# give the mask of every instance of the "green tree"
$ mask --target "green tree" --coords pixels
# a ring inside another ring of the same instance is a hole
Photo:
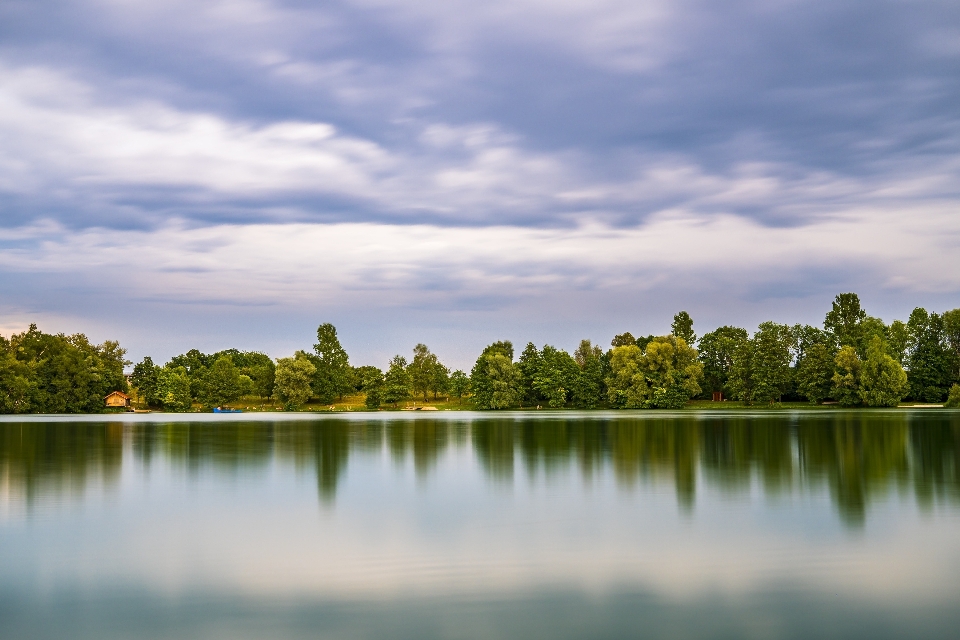
[[[635,343],[642,351],[646,349],[648,345],[657,337],[653,335],[646,335],[648,336],[638,337],[635,339]]]
[[[249,377],[251,381],[250,391],[262,400],[271,397],[274,391],[276,365],[270,357],[260,352],[242,352],[234,361],[240,369],[242,375]]]
[[[797,367],[796,377],[799,394],[806,397],[808,401],[814,404],[818,404],[830,397],[833,385],[833,375],[835,371],[835,354],[825,343],[812,344],[807,350],[804,357]]]
[[[960,381],[960,308],[943,312],[942,317],[946,341],[952,356],[951,360],[953,365],[951,372],[951,379],[954,381]]]
[[[771,322],[764,322],[759,327],[753,338],[755,343],[754,364],[754,374],[756,379],[755,400],[763,402],[772,402],[781,398],[791,381],[792,373],[790,365],[792,359],[793,335],[789,326]]]
[[[410,385],[414,395],[422,395],[425,403],[427,400],[427,394],[433,387],[436,370],[440,365],[436,355],[430,352],[429,348],[422,343],[416,345],[413,350],[414,357],[407,367]]]
[[[284,405],[285,410],[297,410],[308,401],[312,394],[312,384],[317,369],[305,353],[301,352],[293,357],[281,358],[277,360],[274,377],[273,396]]]
[[[804,325],[796,324],[791,329],[793,344],[793,351],[795,364],[798,368],[810,350],[814,345],[821,344],[829,347],[833,344],[832,336],[825,331],[809,325]]]
[[[899,320],[894,320],[888,329],[888,346],[891,356],[894,357],[901,366],[905,366],[908,350],[911,343],[910,331],[908,326],[903,322]]]
[[[748,405],[755,402],[770,403],[779,400],[790,384],[792,377],[791,365],[793,344],[793,332],[789,326],[771,322],[760,323],[757,331],[752,338],[738,346],[731,369],[729,383],[735,397]]]
[[[698,356],[703,365],[704,385],[710,392],[721,392],[727,395],[732,395],[727,383],[734,361],[734,355],[739,345],[749,339],[748,332],[742,328],[730,326],[724,326],[702,336],[699,341]]]
[[[497,390],[490,376],[490,362],[487,356],[496,355],[502,355],[510,364],[515,373],[514,392],[519,403],[519,392],[520,376],[513,366],[513,344],[508,341],[499,341],[485,347],[475,363],[470,375],[471,389],[475,406],[479,409],[492,409],[494,402],[494,394]],[[504,390],[500,388],[501,398],[503,397]],[[498,363],[498,367],[503,369],[502,363]]]
[[[611,341],[611,347],[614,348],[622,346],[627,346],[632,345],[636,346],[636,340],[630,332],[625,333],[616,335]]]
[[[860,385],[862,363],[854,347],[848,345],[841,348],[835,357],[836,371],[833,377],[833,386],[832,395],[841,406],[850,407],[859,405],[862,401]]]
[[[196,349],[192,349],[185,353],[174,357],[164,366],[178,367],[183,366],[190,381],[191,394],[193,398],[198,399],[203,396],[203,380],[209,365],[216,359],[211,356],[204,354]]]
[[[952,369],[951,354],[947,341],[943,317],[935,313],[928,313],[924,308],[916,308],[911,314],[907,324],[910,331],[911,348],[907,359],[908,367],[909,395],[916,400],[931,402],[941,402],[946,396],[950,385]]]
[[[907,375],[902,367],[888,352],[887,347],[879,336],[874,336],[867,351],[867,358],[862,364],[860,376],[860,394],[862,402],[868,407],[896,407],[905,394],[908,388]]]
[[[862,360],[867,357],[867,353],[874,338],[880,338],[886,349],[889,329],[881,319],[870,316],[866,316],[860,326],[860,342],[856,345],[858,353]]]
[[[10,345],[6,345],[7,349],[0,353],[0,413],[26,413],[32,410],[34,399],[37,389],[37,384],[34,361],[23,362],[17,359],[8,349]]]
[[[47,413],[95,413],[104,411],[103,397],[114,390],[127,391],[127,386],[122,367],[131,363],[124,358],[125,352],[115,341],[107,341],[100,345],[91,344],[85,335],[44,334],[34,323],[26,332],[12,335],[9,341],[5,341],[5,351],[25,367],[8,360],[6,377],[11,387],[4,392],[7,397],[2,404],[13,407],[17,410]]]
[[[385,383],[383,374],[377,367],[368,366],[364,368],[364,375],[362,382],[363,388],[365,392],[365,405],[367,409],[378,409],[384,400],[384,391]]]
[[[458,398],[458,404],[462,404],[462,397],[469,391],[470,385],[470,380],[463,370],[455,370],[450,376],[450,383],[449,387],[454,396]]]
[[[437,360],[433,368],[433,374],[431,378],[429,390],[433,395],[433,399],[436,400],[440,394],[445,394],[448,392],[450,383],[450,369]]]
[[[154,364],[151,357],[147,356],[139,363],[134,368],[131,378],[132,385],[137,389],[147,406],[155,407],[161,405],[161,400],[159,396],[159,375],[160,367]]]
[[[577,385],[580,375],[580,370],[575,360],[565,351],[557,349],[550,345],[545,345],[541,352],[540,365],[534,375],[533,384],[539,395],[545,398],[549,406],[556,408],[562,407],[566,404],[568,396]]]
[[[831,311],[827,313],[824,322],[824,329],[832,335],[837,346],[852,346],[856,348],[861,345],[861,324],[867,316],[865,312],[861,307],[859,296],[854,293],[844,293],[836,296]]]
[[[672,335],[683,339],[686,343],[692,347],[696,342],[697,337],[693,330],[693,321],[690,315],[685,311],[681,311],[674,316],[671,328]]]
[[[337,397],[341,398],[352,388],[353,376],[352,368],[349,363],[349,359],[337,336],[336,328],[331,323],[326,323],[319,326],[317,330],[318,342],[313,346],[316,356],[313,362],[316,368],[313,386],[315,396],[323,403],[330,403]]]
[[[703,375],[703,365],[698,361],[696,351],[681,338],[672,335],[654,338],[643,352],[634,344],[614,348],[611,355],[610,367],[611,373],[606,380],[610,402],[615,406],[627,408],[681,408],[688,400],[701,392],[699,383]]]
[[[382,396],[384,402],[391,403],[396,407],[398,402],[408,397],[410,385],[409,376],[407,372],[407,363],[404,357],[397,355],[390,361],[388,369],[385,375],[384,384],[384,388]]]
[[[370,365],[365,365],[358,367],[353,367],[353,373],[354,389],[357,391],[363,391],[365,387],[365,380],[378,373],[382,378],[382,371],[377,367]]]
[[[542,356],[539,349],[530,341],[521,354],[516,365],[519,377],[518,389],[519,405],[536,406],[541,400],[545,400],[540,394],[534,383],[535,378],[542,367]]]
[[[191,382],[186,367],[166,365],[158,373],[158,396],[163,407],[168,411],[180,412],[189,411],[192,407]]]
[[[611,352],[610,363],[610,373],[605,382],[607,387],[609,400],[614,407],[631,409],[646,407],[648,399],[649,390],[643,370],[643,351],[634,343],[614,347]]]
[[[580,344],[574,354],[574,359],[580,371],[578,380],[572,392],[572,401],[576,407],[592,409],[602,402],[605,393],[604,384],[604,378],[603,353],[599,345],[593,345],[590,340],[581,340]]]
[[[746,405],[752,405],[755,400],[756,378],[754,374],[755,342],[750,338],[737,344],[735,348],[727,382],[731,396]]]
[[[242,375],[230,356],[222,355],[216,359],[206,372],[203,379],[201,401],[205,406],[221,407],[237,400],[250,389],[251,381],[249,377]]]
[[[948,408],[960,408],[960,384],[953,384],[949,392],[948,398],[944,406]]]
[[[491,392],[489,406],[483,408],[498,409],[505,409],[518,403],[519,397],[518,391],[519,373],[509,357],[501,353],[496,352],[486,355],[487,380],[489,380]]]

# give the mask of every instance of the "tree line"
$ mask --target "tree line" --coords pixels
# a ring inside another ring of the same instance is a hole
[[[352,365],[332,323],[319,325],[314,348],[275,360],[265,354],[231,349],[207,355],[194,349],[158,365],[148,356],[134,366],[131,382],[146,405],[171,411],[224,406],[248,396],[277,402],[294,411],[311,402],[325,404],[361,393],[367,408],[396,407],[403,401],[454,397],[482,410],[532,407],[573,408],[677,409],[692,399],[711,398],[716,394],[750,405],[768,405],[784,401],[833,402],[845,407],[891,407],[906,399],[960,407],[960,308],[938,314],[917,307],[905,322],[896,320],[889,324],[866,314],[856,293],[838,294],[820,327],[763,322],[752,334],[742,327],[724,326],[697,337],[691,316],[683,310],[674,316],[670,335],[637,337],[628,332],[616,335],[607,349],[583,339],[573,354],[548,344],[539,349],[532,341],[517,355],[510,341],[497,341],[485,347],[469,373],[450,369],[424,344],[415,345],[410,359],[396,354],[384,368]],[[125,352],[115,341],[93,346],[84,335],[43,334],[33,324],[27,332],[0,339],[0,410],[6,413],[82,413],[102,410],[103,396],[113,390],[128,391],[123,371]]]

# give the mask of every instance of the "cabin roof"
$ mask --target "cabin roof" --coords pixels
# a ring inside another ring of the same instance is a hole
[[[118,395],[124,398],[125,399],[130,399],[130,396],[121,391],[114,391],[105,396],[104,399],[108,398],[112,396]]]

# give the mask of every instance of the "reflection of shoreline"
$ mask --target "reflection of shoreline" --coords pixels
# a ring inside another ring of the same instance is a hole
[[[17,485],[11,481],[10,475],[11,473],[9,465],[4,465],[0,470],[0,520],[9,520],[21,517],[26,513],[26,508],[27,504],[24,495],[17,493]]]
[[[673,485],[678,503],[686,509],[695,506],[698,484],[730,492],[747,492],[755,482],[768,497],[826,488],[846,524],[862,526],[869,502],[909,486],[921,507],[938,500],[960,501],[960,414],[884,412],[757,415],[647,414],[641,416],[612,412],[599,419],[587,413],[576,419],[560,413],[526,420],[519,414],[452,416],[368,418],[267,421],[250,419],[161,421],[65,421],[0,425],[0,464],[5,510],[34,503],[42,492],[82,492],[92,477],[115,483],[125,450],[147,468],[155,457],[189,471],[208,467],[232,472],[267,465],[273,460],[299,468],[313,467],[321,499],[332,502],[351,455],[364,452],[386,452],[399,463],[411,458],[417,475],[427,477],[450,447],[471,447],[487,477],[502,483],[516,482],[515,472],[533,477],[575,467],[582,482],[609,468],[622,488],[665,482]]]

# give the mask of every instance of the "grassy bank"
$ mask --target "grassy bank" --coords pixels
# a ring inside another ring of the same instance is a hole
[[[816,405],[805,402],[785,402],[766,405],[757,404],[747,405],[737,401],[692,400],[682,411],[737,411],[778,410],[823,411],[841,408],[835,403]],[[431,399],[427,401],[409,399],[394,405],[388,404],[381,407],[379,411],[399,411],[428,408],[426,410],[449,411],[468,411],[477,409],[468,397],[460,401],[455,398],[441,398],[435,400]],[[371,411],[365,407],[365,396],[361,394],[354,394],[332,403],[309,402],[298,410],[302,412],[333,413]],[[262,399],[255,397],[247,397],[230,404],[227,408],[241,410],[245,412],[271,412],[284,410],[281,404],[272,399]],[[941,405],[911,403],[902,403],[899,408],[936,408]],[[536,411],[538,407],[514,407],[510,410]],[[195,405],[193,411],[205,411],[201,406]],[[557,410],[544,406],[540,410]],[[597,407],[599,411],[609,407]],[[135,404],[139,408],[143,408],[139,404]],[[562,410],[578,410],[572,408]]]

